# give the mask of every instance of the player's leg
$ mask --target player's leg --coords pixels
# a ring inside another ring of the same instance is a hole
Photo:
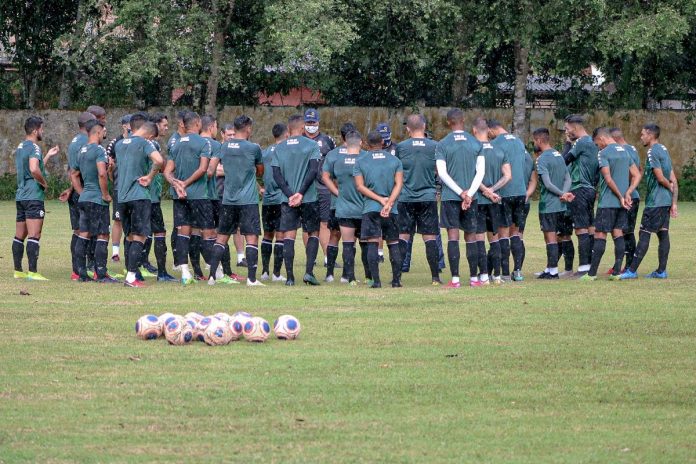
[[[45,211],[43,201],[30,201],[26,214],[26,224],[28,236],[26,247],[26,252],[28,260],[28,269],[27,278],[30,280],[49,280],[39,274],[37,270],[40,247],[40,242],[44,220]]]
[[[382,236],[387,243],[390,256],[390,262],[392,270],[392,280],[391,284],[392,288],[398,288],[402,287],[401,278],[403,262],[403,257],[400,244],[398,239],[399,235],[399,229],[397,215],[392,214],[387,218],[378,217],[382,220]],[[376,261],[373,266],[379,266],[378,254],[376,248],[374,250]],[[373,253],[371,247],[370,253]],[[378,246],[378,242],[374,246]]]
[[[439,276],[440,268],[440,248],[437,243],[437,238],[439,235],[439,221],[437,207],[437,202],[432,202],[412,203],[413,207],[412,211],[413,223],[416,232],[421,234],[424,242],[427,261],[430,269],[432,285],[439,285],[442,283]]]
[[[612,230],[616,215],[616,208],[599,208],[597,212],[597,221],[594,236],[594,244],[592,252],[591,266],[587,274],[581,277],[581,280],[589,281],[596,280],[597,274],[601,260],[606,249],[606,240],[608,232]]]
[[[273,266],[272,281],[279,281],[283,282],[287,279],[281,275],[281,271],[284,259],[284,233],[277,230],[275,233],[275,238],[273,250],[274,265]]]
[[[330,232],[329,239],[326,248],[326,265],[327,269],[326,274],[326,282],[333,282],[334,278],[334,271],[339,250],[338,245],[341,237],[341,233],[339,224],[335,214],[335,209],[330,209],[330,217],[328,223],[328,228]]]
[[[191,214],[186,200],[173,200],[174,227],[177,228],[176,241],[174,249],[174,264],[181,270],[181,281],[185,286],[193,282],[193,277],[189,268],[189,252],[192,227]]]
[[[460,247],[459,242],[460,236],[460,232],[458,228],[448,228],[447,231],[448,241],[447,248],[447,252],[451,275],[451,280],[447,287],[448,288],[460,288],[460,282],[459,268],[460,264]]]
[[[15,235],[12,241],[12,258],[14,262],[14,279],[23,279],[27,276],[22,267],[22,261],[24,258],[24,241],[27,237],[27,223],[25,218],[24,220],[15,222]]]
[[[150,221],[152,204],[150,200],[137,200],[126,203],[128,212],[130,225],[129,236],[128,265],[125,286],[132,287],[141,287],[142,283],[136,279],[136,273],[139,267],[145,240],[147,236],[151,233]]]
[[[539,213],[540,224],[546,246],[547,264],[545,270],[537,277],[540,279],[558,279],[558,265],[559,255],[557,242],[558,232],[558,224],[559,216],[564,213]]]
[[[319,202],[313,202],[311,203],[303,204],[299,206],[302,226],[303,230],[307,232],[308,236],[306,250],[306,265],[305,274],[303,278],[304,283],[310,285],[319,285],[318,281],[314,275],[313,270],[316,260],[320,243],[319,235],[320,231],[320,220]]]
[[[188,251],[188,255],[194,274],[194,278],[197,280],[202,280],[203,274],[200,263],[202,237],[200,229],[196,227],[191,228]]]
[[[236,251],[236,262],[238,267],[245,267],[248,265],[245,261],[245,249],[244,238],[238,229],[237,231],[235,231],[233,240]]]
[[[570,203],[572,218],[574,225],[574,230],[578,240],[578,248],[579,264],[577,276],[581,276],[587,273],[591,265],[592,249],[592,245],[593,239],[590,235],[590,228],[592,225],[592,216],[594,201],[594,192],[592,189],[580,188],[573,191],[575,197],[574,201]],[[589,196],[590,189],[592,191],[591,200]]]
[[[109,232],[110,218],[108,205],[90,204],[91,228],[90,233],[94,238],[96,236],[94,253],[95,265],[95,281],[102,283],[118,283],[118,281],[109,276],[107,268],[109,239]]]
[[[640,205],[640,199],[634,199],[631,208],[628,213],[627,223],[627,227],[624,231],[625,247],[625,265],[624,270],[630,267],[636,248],[635,228],[636,226],[637,216]]]
[[[247,286],[263,286],[263,284],[257,280],[258,257],[259,253],[258,246],[258,239],[261,232],[261,223],[257,204],[247,205],[238,207],[240,211],[240,221],[239,230],[244,235],[246,242],[245,254],[248,266]]]
[[[290,207],[286,202],[281,205],[281,217],[279,230],[284,233],[283,244],[283,258],[287,273],[287,279],[285,285],[290,286],[295,286],[294,268],[295,246],[297,231],[301,224],[301,220],[299,208]]]
[[[356,228],[351,226],[350,220],[339,219],[340,227],[341,239],[343,243],[343,262],[344,266],[343,270],[345,279],[352,285],[355,285],[356,280],[355,277],[355,237]]]
[[[269,280],[270,276],[270,262],[273,250],[273,243],[275,232],[273,228],[272,207],[275,205],[262,205],[262,217],[263,235],[261,245],[262,267],[262,271],[261,280]]]
[[[668,277],[666,270],[669,256],[670,248],[669,223],[670,221],[670,207],[657,208],[657,215],[655,223],[657,231],[656,233],[658,238],[658,266],[656,270],[645,276],[648,278],[664,279]]]

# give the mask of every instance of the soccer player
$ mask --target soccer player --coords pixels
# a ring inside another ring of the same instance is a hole
[[[499,190],[502,198],[503,216],[503,222],[498,229],[501,259],[502,278],[507,281],[511,280],[509,261],[511,250],[511,235],[519,238],[519,225],[526,221],[527,207],[527,192],[529,181],[527,173],[527,160],[530,156],[521,140],[504,129],[500,122],[493,120],[488,120],[489,132],[491,139],[491,145],[506,154],[510,164],[511,174],[511,180]],[[522,240],[515,240],[516,253],[519,257],[520,252],[519,247],[524,246]],[[515,276],[515,280],[521,280],[521,272],[517,269]]]
[[[526,225],[526,221],[530,210],[530,199],[536,190],[538,182],[538,176],[536,170],[534,161],[527,151],[525,159],[525,176],[527,188],[526,193],[526,199],[524,211],[521,221],[517,226],[516,233],[512,233],[510,240],[511,244],[511,252],[513,259],[513,269],[512,279],[515,281],[523,281],[522,268],[524,261],[526,252],[524,242],[524,233]],[[570,230],[572,233],[572,226]]]
[[[421,234],[425,245],[426,257],[431,273],[431,284],[436,286],[442,283],[439,277],[439,258],[436,237],[439,232],[439,223],[436,198],[435,161],[435,150],[437,143],[425,137],[425,118],[419,114],[413,114],[407,117],[406,128],[410,137],[398,144],[396,148],[396,156],[402,163],[404,183],[399,200],[399,212],[398,216],[399,232],[399,242],[401,249],[401,256],[405,255],[408,249],[408,241],[415,232]]]
[[[396,154],[396,145],[392,138],[392,132],[388,123],[382,122],[377,124],[375,130],[380,133],[383,139],[383,145],[382,149],[395,156]],[[408,254],[404,259],[404,266],[407,268],[402,268],[402,271],[408,272],[410,269],[410,256],[413,242],[412,238],[409,242]],[[380,264],[384,262],[383,241],[384,240],[380,239],[378,251],[379,259]]]
[[[280,231],[284,233],[284,260],[287,272],[286,286],[295,286],[294,267],[294,249],[297,230],[301,225],[304,231],[309,235],[306,247],[306,267],[303,282],[309,285],[320,285],[314,274],[313,270],[319,246],[319,235],[320,222],[318,198],[315,183],[321,155],[320,148],[317,143],[303,136],[304,128],[302,115],[292,115],[288,121],[289,138],[277,145],[272,162],[274,180],[282,192]]]
[[[670,249],[669,226],[670,216],[675,219],[678,214],[677,202],[678,196],[678,183],[667,148],[659,142],[661,128],[655,124],[646,124],[641,131],[641,141],[645,147],[649,147],[645,168],[647,188],[647,194],[639,234],[639,239],[633,259],[629,267],[621,276],[621,280],[637,278],[637,271],[648,250],[652,232],[657,234],[659,243],[658,248],[658,268],[645,277],[649,278],[664,279],[668,277],[666,269]]]
[[[245,237],[248,268],[247,286],[265,286],[256,277],[258,258],[258,237],[261,231],[258,205],[259,199],[256,177],[263,175],[263,160],[261,148],[256,144],[249,142],[253,128],[253,121],[247,115],[241,115],[234,120],[236,137],[225,142],[220,151],[214,151],[209,168],[209,175],[216,173],[217,163],[222,162],[225,172],[225,189],[220,211],[220,221],[210,263],[209,285],[214,285],[216,281],[216,272],[230,237],[238,228]],[[229,283],[238,283],[226,276]]]
[[[85,124],[86,133],[88,137],[87,144],[80,149],[79,155],[72,160],[71,171],[71,181],[74,191],[78,193],[79,215],[78,238],[75,248],[75,261],[79,282],[93,281],[87,274],[87,256],[91,240],[96,238],[94,253],[95,267],[95,281],[102,283],[119,283],[107,274],[108,247],[110,222],[109,205],[111,198],[108,189],[108,174],[107,170],[108,160],[106,151],[100,144],[105,130],[103,124],[96,119],[92,119]]]
[[[237,256],[237,266],[243,267],[247,267],[244,247],[244,239],[238,229],[233,236],[233,240]],[[231,257],[229,244],[227,244],[225,253],[221,262],[225,274],[234,279],[240,282],[245,282],[246,278],[232,271],[231,266]],[[216,176],[217,190],[217,198],[220,202],[224,195],[224,180],[225,176],[223,167],[220,162],[217,166]],[[236,137],[233,123],[229,123],[224,125],[220,132],[222,137],[223,143]]]
[[[149,187],[153,179],[163,164],[163,158],[157,150],[151,140],[157,137],[157,126],[142,115],[131,118],[131,125],[133,132],[131,137],[120,141],[115,147],[116,155],[116,162],[119,170],[118,191],[118,196],[121,203],[121,216],[126,237],[126,259],[127,273],[124,286],[138,288],[144,286],[141,280],[136,278],[142,257],[145,238],[151,234],[151,212],[152,206]],[[150,166],[148,159],[153,162]]]
[[[443,183],[440,215],[442,224],[447,230],[448,239],[447,252],[452,278],[446,288],[461,288],[459,271],[460,253],[459,236],[462,229],[466,244],[466,255],[470,272],[470,286],[477,287],[482,285],[478,277],[479,250],[477,240],[478,191],[485,174],[485,159],[481,151],[481,143],[472,135],[465,131],[464,112],[456,108],[448,111],[447,120],[451,132],[437,144],[435,155],[438,175]]]
[[[401,269],[403,262],[403,257],[398,239],[397,203],[403,184],[403,169],[401,161],[389,153],[382,150],[382,136],[374,130],[367,135],[367,143],[369,152],[359,157],[355,163],[353,172],[356,189],[364,198],[362,219],[360,228],[361,240],[367,241],[367,258],[370,270],[371,280],[370,288],[381,288],[381,284],[377,249],[380,237],[388,243],[392,272],[392,288],[402,287],[401,280]]]
[[[59,152],[59,146],[54,146],[48,151],[44,159],[41,155],[41,150],[37,143],[42,141],[44,128],[42,117],[32,116],[25,121],[24,128],[26,136],[24,141],[20,143],[15,152],[15,167],[17,175],[16,204],[16,231],[12,246],[12,251],[14,263],[14,278],[42,281],[49,280],[37,272],[37,267],[40,245],[39,247],[45,213],[44,205],[45,191],[47,187],[46,176],[44,165],[48,160]],[[26,252],[28,260],[28,273],[23,272],[22,263],[25,247],[24,242],[27,238]]]
[[[118,198],[118,189],[117,185],[118,179],[118,170],[115,162],[113,162],[108,165],[111,180],[113,184],[112,195],[112,207],[113,211],[112,216],[112,256],[111,258],[112,262],[120,262],[120,242],[122,237],[123,229],[121,219],[121,210]],[[121,133],[114,139],[110,141],[106,148],[107,156],[113,161],[115,161],[116,157],[115,149],[116,145],[119,141],[129,137],[131,132],[130,122],[131,114],[126,114],[121,119]]]
[[[573,202],[573,194],[568,192],[571,185],[571,177],[562,155],[551,147],[549,130],[545,128],[539,128],[532,133],[536,151],[541,153],[537,159],[537,173],[541,180],[541,193],[539,205],[539,218],[546,245],[547,261],[546,269],[537,278],[542,279],[559,279],[558,267],[559,253],[557,242],[558,232],[564,220],[564,213],[566,209],[565,202]]]
[[[575,199],[570,204],[570,210],[578,242],[579,267],[575,276],[580,277],[586,274],[590,270],[593,245],[594,206],[596,194],[595,188],[598,178],[598,161],[597,157],[598,149],[584,128],[584,119],[578,115],[568,115],[565,120],[565,130],[569,137],[575,141],[573,146],[564,158],[569,166],[572,180],[571,191]]]
[[[599,266],[606,247],[607,234],[611,233],[613,238],[615,252],[614,271],[609,280],[620,280],[620,269],[625,250],[623,231],[626,227],[628,210],[631,206],[631,196],[640,181],[639,171],[629,153],[611,137],[610,131],[606,128],[597,128],[593,133],[593,139],[600,150],[598,156],[600,170],[599,195],[598,207],[596,213],[594,241],[590,271],[579,279],[585,281],[596,281]]]
[[[264,170],[263,175],[263,194],[262,213],[263,237],[261,245],[262,265],[262,271],[261,280],[267,280],[271,278],[273,282],[283,282],[287,279],[280,274],[283,261],[283,246],[284,234],[279,230],[280,226],[282,194],[273,177],[272,162],[276,146],[288,138],[288,129],[286,124],[278,123],[272,127],[272,134],[274,138],[274,144],[270,145],[263,153]],[[273,272],[271,277],[269,269],[271,254],[274,258]]]
[[[490,271],[495,284],[502,284],[501,269],[501,256],[498,230],[504,223],[502,202],[501,195],[497,192],[511,180],[511,167],[506,153],[496,148],[489,142],[488,133],[488,125],[485,118],[479,117],[474,121],[472,134],[481,144],[481,152],[485,159],[485,174],[479,189],[482,194],[478,199],[477,236],[477,245],[479,249],[479,264],[480,280],[483,285],[487,285],[489,281],[488,270],[488,262],[492,263]],[[486,257],[485,248],[486,232],[489,244],[489,253]]]
[[[187,112],[184,116],[185,135],[180,137],[174,145],[163,174],[171,186],[171,193],[174,200],[174,226],[179,228],[176,240],[175,259],[175,265],[180,267],[182,275],[181,281],[184,286],[197,282],[189,269],[188,263],[191,234],[193,229],[200,229],[202,233],[203,243],[201,251],[206,262],[210,263],[214,241],[208,239],[215,236],[213,217],[212,204],[208,196],[206,175],[211,155],[211,146],[209,141],[199,135],[201,127],[201,118],[196,112]]]
[[[66,200],[68,204],[71,227],[73,231],[70,248],[72,260],[72,271],[71,280],[78,280],[79,276],[77,272],[77,263],[75,260],[75,246],[78,240],[78,234],[80,214],[78,203],[79,197],[79,193],[71,186],[61,193],[59,200],[65,202]],[[88,112],[83,112],[78,117],[78,133],[72,140],[68,147],[68,175],[72,175],[72,166],[77,164],[78,155],[83,146],[87,145],[87,134],[85,128],[85,124],[92,120],[96,120],[95,116]]]
[[[640,195],[637,188],[632,192],[631,199],[631,207],[628,212],[627,226],[624,230],[625,252],[625,266],[622,272],[629,268],[632,261],[636,246],[635,229],[640,203]],[[623,135],[622,131],[616,127],[610,130],[612,138],[628,152],[637,167],[642,180],[644,172],[637,149],[632,145],[628,144]],[[607,274],[613,274],[616,270],[612,268]]]

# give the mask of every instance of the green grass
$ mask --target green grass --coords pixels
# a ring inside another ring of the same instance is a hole
[[[584,283],[576,281],[542,282],[531,280],[502,287],[447,291],[431,288],[421,242],[416,245],[415,269],[404,277],[404,289],[373,291],[334,284],[313,288],[272,285],[266,288],[153,285],[143,290],[69,282],[67,205],[48,203],[39,270],[53,280],[43,283],[12,281],[10,245],[14,224],[14,204],[0,203],[0,254],[3,264],[0,293],[0,462],[428,462],[696,462],[696,321],[693,258],[696,205],[685,204],[673,224],[670,280]],[[263,345],[237,342],[225,347],[209,347],[199,343],[180,348],[134,338],[134,321],[145,313],[209,312],[246,310],[271,320],[284,312],[296,315],[304,325],[301,338],[293,343],[271,340]],[[528,222],[526,275],[544,266],[544,250],[535,209]],[[655,238],[640,273],[655,269]],[[609,267],[613,250],[609,244],[602,269]]]

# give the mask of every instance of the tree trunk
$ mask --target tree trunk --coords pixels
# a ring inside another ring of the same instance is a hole
[[[458,57],[459,63],[456,65],[451,88],[451,106],[460,106],[467,95],[468,88],[469,68],[469,61],[466,57],[466,47],[464,44],[464,40],[460,40],[456,54],[454,55]]]
[[[72,102],[72,79],[71,72],[67,69],[69,65],[65,64],[62,74],[58,106],[59,109],[65,109],[69,108]]]
[[[220,78],[220,68],[224,54],[225,40],[225,35],[229,27],[234,9],[235,0],[228,0],[228,9],[222,22],[216,23],[212,46],[210,73],[208,77],[206,88],[206,94],[205,113],[212,115],[217,115],[217,95]],[[218,7],[218,0],[213,0],[212,5],[212,16],[217,19],[221,13]]]
[[[527,102],[527,86],[529,70],[529,49],[522,45],[520,41],[516,41],[514,45],[515,61],[515,77],[513,107],[513,123],[512,127],[513,133],[523,140],[526,140],[527,132],[527,112],[526,108]]]

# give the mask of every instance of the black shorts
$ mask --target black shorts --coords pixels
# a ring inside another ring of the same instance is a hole
[[[336,216],[336,210],[331,208],[330,212],[330,216],[327,226],[328,224],[328,229],[332,231],[340,231],[340,225],[337,217]]]
[[[398,205],[398,218],[399,232],[402,234],[412,234],[417,233],[427,235],[437,235],[439,232],[439,221],[436,201],[425,201],[423,202],[400,202]]]
[[[520,223],[516,224],[518,229],[520,232],[524,232],[526,225],[526,221],[530,211],[531,207],[531,203],[529,202],[528,201],[525,205],[523,218],[521,218]],[[572,227],[571,230],[572,232]]]
[[[667,206],[663,207],[652,207],[644,209],[641,222],[640,230],[652,233],[656,233],[661,230],[669,230],[670,216],[670,211],[671,207]]]
[[[262,221],[264,233],[274,233],[278,231],[280,227],[281,213],[281,204],[275,204],[273,205],[262,205]]]
[[[330,218],[331,210],[331,192],[327,189],[317,190],[319,208],[319,212],[320,222],[329,222]]]
[[[125,235],[133,234],[138,235],[147,236],[151,235],[151,215],[152,205],[151,200],[147,199],[124,202],[120,204],[122,211],[121,221],[123,225],[123,230]]]
[[[565,212],[554,212],[552,213],[539,213],[539,217],[541,229],[544,232],[553,232],[562,235],[567,235],[560,232],[568,221],[568,216],[566,216]],[[572,234],[572,228],[571,231]]]
[[[220,212],[221,200],[212,199],[214,200],[210,200],[212,208],[212,211],[214,226],[216,229],[219,225],[219,214]]]
[[[78,204],[80,195],[77,192],[73,191],[70,195],[67,202],[68,203],[71,228],[71,230],[79,230],[80,212],[79,206]]]
[[[594,189],[586,187],[580,187],[571,192],[575,197],[573,201],[569,203],[570,210],[575,230],[576,229],[585,229],[594,225],[594,208],[596,193]]]
[[[221,204],[220,209],[220,220],[217,232],[221,235],[233,235],[238,229],[242,235],[254,235],[258,236],[261,232],[259,212],[257,204],[245,205],[229,205]]]
[[[82,202],[78,205],[80,215],[78,229],[81,232],[87,232],[93,237],[100,235],[109,235],[110,229],[110,224],[109,205],[101,205],[91,202]]]
[[[383,238],[386,242],[392,242],[398,240],[399,236],[398,221],[397,214],[390,214],[388,218],[383,218],[379,212],[371,212],[363,214],[361,225],[361,239],[365,240],[366,239]]]
[[[477,233],[481,234],[487,232],[497,234],[500,227],[502,227],[503,221],[503,208],[501,204],[492,203],[490,204],[478,204],[477,213]]]
[[[152,203],[151,210],[151,233],[154,234],[161,233],[165,233],[166,231],[163,215],[161,207],[161,203]]]
[[[509,227],[513,225],[518,227],[526,222],[526,217],[529,210],[526,201],[526,196],[520,196],[506,197],[502,199],[503,215],[503,222],[502,227]]]
[[[281,215],[279,231],[284,232],[296,230],[301,226],[304,232],[311,233],[319,231],[320,221],[319,202],[311,202],[309,203],[303,203],[299,206],[294,208],[285,203],[281,204]]]
[[[23,200],[19,201],[16,201],[16,222],[24,222],[28,219],[42,219],[43,221],[45,215],[44,202],[40,200]]]
[[[625,209],[620,207],[618,208],[598,208],[596,212],[595,223],[595,230],[599,232],[608,233],[615,229],[619,229],[623,231],[627,226],[628,211]]]
[[[455,200],[450,201],[441,201],[440,216],[442,227],[449,229],[458,229],[462,230],[466,233],[476,233],[477,229],[478,205],[476,200],[473,200],[470,207],[466,210],[462,210],[461,201]]]
[[[635,227],[637,222],[637,218],[640,205],[640,199],[633,199],[631,208],[628,210],[627,219],[627,226],[624,230],[625,235],[626,234],[635,232]]]
[[[121,204],[118,200],[118,191],[114,188],[112,199],[112,220],[116,220],[121,221],[124,215],[123,209]]]
[[[206,199],[190,200],[182,200],[178,199],[173,201],[174,227],[187,226],[200,229],[214,229],[213,207],[211,201]]]
[[[338,223],[340,227],[350,228],[355,230],[355,237],[359,239],[361,235],[362,223],[362,218],[337,218]]]

